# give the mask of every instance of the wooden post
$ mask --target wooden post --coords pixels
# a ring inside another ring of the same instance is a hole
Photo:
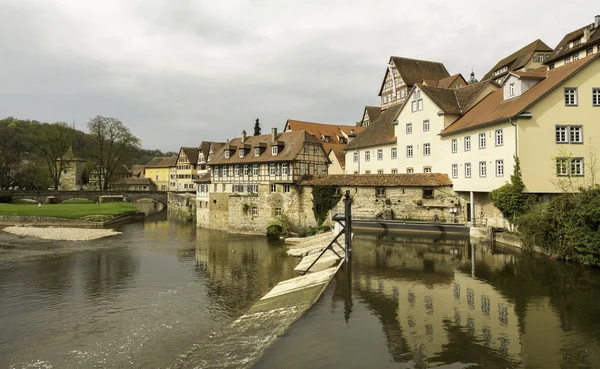
[[[344,197],[345,211],[345,261],[348,263],[350,260],[352,234],[351,219],[352,221],[351,210],[351,203],[350,192],[348,189]]]

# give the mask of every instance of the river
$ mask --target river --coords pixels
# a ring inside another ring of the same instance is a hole
[[[591,368],[600,361],[600,271],[561,263],[540,256],[485,244],[471,244],[464,238],[399,237],[359,234],[354,237],[354,250],[350,265],[342,268],[321,299],[258,362],[255,368],[513,368]],[[145,221],[120,226],[121,235],[89,242],[63,242],[36,240],[0,233],[0,368],[166,368],[182,362],[190,366],[184,355],[241,314],[278,282],[292,277],[296,259],[286,256],[281,243],[257,236],[243,236],[202,229],[175,220],[164,213],[149,215]]]

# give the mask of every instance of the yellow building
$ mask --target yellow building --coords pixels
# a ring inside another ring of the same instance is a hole
[[[145,166],[144,171],[144,177],[152,179],[156,186],[158,191],[169,191],[170,173],[170,168],[176,165],[177,157],[155,157]]]

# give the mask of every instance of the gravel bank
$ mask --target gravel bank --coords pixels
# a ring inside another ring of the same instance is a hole
[[[51,228],[31,227],[8,227],[4,228],[4,231],[16,235],[34,237],[47,240],[74,241],[87,241],[117,235],[122,233],[109,229],[93,229],[71,228]]]

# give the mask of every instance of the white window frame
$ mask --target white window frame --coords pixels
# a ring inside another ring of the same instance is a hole
[[[515,83],[510,83],[509,86],[509,96],[515,96]]]
[[[365,162],[369,162],[370,160],[370,150],[366,150],[365,153]]]
[[[406,123],[406,134],[412,134],[412,123]]]
[[[414,168],[410,167],[408,168],[407,169],[407,174],[414,174]]]
[[[253,165],[252,170],[252,175],[254,176],[258,176],[260,173],[260,168],[258,164],[254,164],[256,165]]]
[[[239,157],[242,158],[244,157],[245,150],[244,149],[240,149],[239,152]]]
[[[572,158],[570,162],[571,177],[572,176],[584,176],[584,158],[580,157],[576,157],[578,158]]]
[[[428,120],[424,120],[423,123],[423,131],[429,131],[430,129],[430,121]]]
[[[406,148],[406,157],[408,158],[412,158],[414,154],[413,145],[407,145]]]
[[[277,206],[274,210],[274,214],[277,218],[278,217],[282,215],[282,208],[278,207]]]
[[[502,159],[500,160],[496,160],[495,163],[496,173],[496,177],[504,177],[504,163]]]
[[[487,175],[487,162],[485,161],[480,161],[479,164],[479,177],[485,178]]]
[[[393,159],[397,159],[397,149],[396,147],[392,147],[391,150],[391,158]]]
[[[244,165],[243,168],[243,175],[245,176],[249,176],[250,170],[249,172],[249,167],[248,165]]]
[[[260,147],[256,147],[254,150],[254,156],[260,156]]]
[[[592,106],[600,106],[600,88],[592,88]]]
[[[234,168],[234,176],[239,177],[240,175],[240,167],[239,165],[235,165]]]
[[[275,184],[270,184],[269,189],[270,187],[270,193],[276,193],[277,191],[277,185]]]
[[[254,206],[252,206],[251,209],[251,213],[253,217],[257,217],[258,215],[258,207]]]
[[[458,164],[452,164],[452,178],[458,178]]]
[[[485,133],[481,133],[478,135],[479,149],[485,149],[486,147],[486,133],[484,132]]]
[[[353,155],[353,162],[356,163],[358,162],[359,156],[359,152],[354,152]]]
[[[423,172],[427,174],[433,173],[432,172],[432,168],[429,166],[427,166],[423,168]]]
[[[564,90],[564,105],[567,106],[578,106],[578,89],[573,87],[565,87]]]
[[[379,161],[383,160],[383,149],[377,149],[377,160]]]
[[[471,163],[465,163],[464,166],[465,174],[465,178],[471,178],[472,174],[472,170]]]
[[[288,164],[289,163],[282,163],[281,166],[281,175],[283,176],[287,176],[289,175]]]
[[[283,187],[283,192],[285,193],[289,193],[291,190],[291,185],[289,184],[284,184]]]
[[[272,146],[272,155],[275,155],[275,157],[278,153],[278,146]]]
[[[423,146],[423,152],[424,156],[430,156],[431,154],[431,144],[429,143],[424,143]]]
[[[569,127],[569,143],[572,144],[583,144],[583,126],[581,125],[572,125],[570,126]],[[574,136],[577,135],[576,139]]]
[[[471,137],[469,136],[465,136],[464,139],[464,151],[470,151],[471,149]]]
[[[225,158],[228,158],[226,159],[230,158],[230,150],[225,150]]]
[[[457,139],[452,139],[451,142],[451,152],[453,153],[457,153],[458,151],[458,146]]]
[[[495,131],[495,146],[503,146],[504,141],[503,138],[503,129],[498,129],[496,130]]]
[[[277,167],[275,163],[271,163],[269,166],[269,175],[272,176],[276,176],[277,172]]]

